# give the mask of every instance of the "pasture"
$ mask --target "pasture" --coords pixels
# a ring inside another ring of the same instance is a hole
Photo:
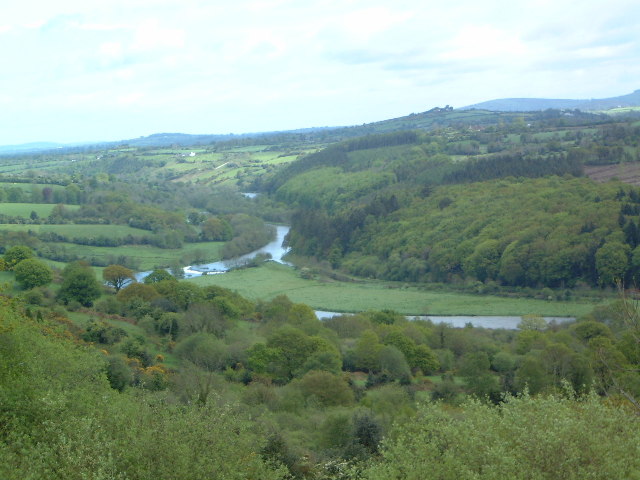
[[[116,238],[122,238],[129,235],[138,236],[149,236],[154,234],[149,231],[131,227],[124,225],[104,225],[82,224],[34,225],[12,224],[0,224],[0,231],[22,232],[45,233],[51,232],[71,238],[95,238],[99,237]]]
[[[30,192],[34,190],[41,192],[45,188],[50,188],[54,191],[59,190],[65,190],[65,186],[53,184],[29,183],[17,182],[6,181],[0,181],[0,187],[5,188],[15,187],[19,188],[25,192]],[[24,171],[24,164],[20,170],[20,171]]]
[[[231,289],[249,298],[269,300],[279,295],[286,295],[294,302],[307,304],[317,310],[345,312],[355,312],[369,310],[391,309],[406,315],[493,315],[516,316],[528,314],[537,314],[547,316],[579,316],[590,312],[596,304],[586,302],[568,301],[548,301],[523,298],[511,298],[483,295],[462,294],[449,292],[433,291],[412,287],[403,288],[399,283],[366,281],[362,283],[312,280],[302,279],[294,269],[271,261],[260,267],[234,271],[220,275],[210,275],[189,279],[201,286],[217,285]]]
[[[198,263],[213,262],[221,259],[220,251],[225,242],[185,243],[181,249],[165,249],[147,245],[125,245],[117,247],[104,247],[81,245],[65,242],[52,242],[48,245],[62,248],[69,254],[78,256],[79,258],[88,260],[95,259],[103,262],[111,258],[122,256],[133,259],[137,262],[139,271],[146,271],[158,268],[165,268],[179,262],[184,265]]]
[[[30,218],[31,212],[35,211],[39,218],[43,218],[49,216],[56,205],[52,204],[24,203],[4,203],[0,203],[0,213],[6,215],[26,218]],[[71,211],[79,209],[79,205],[64,205],[65,209]]]

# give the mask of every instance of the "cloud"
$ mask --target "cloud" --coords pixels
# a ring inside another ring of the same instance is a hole
[[[74,136],[72,125],[85,132],[87,116],[100,115],[102,125],[113,124],[112,131],[129,129],[133,135],[170,122],[176,131],[199,132],[266,130],[279,128],[368,122],[447,104],[462,105],[505,96],[614,96],[639,88],[640,68],[640,4],[635,0],[611,0],[605,9],[597,0],[524,0],[518,3],[504,0],[440,2],[429,0],[332,0],[238,0],[226,3],[203,0],[113,0],[95,3],[78,0],[61,0],[36,6],[35,0],[11,3],[3,13],[0,35],[11,35],[11,42],[0,42],[0,54],[8,66],[0,80],[0,88],[14,100],[3,104],[3,114],[22,120],[0,134],[12,144],[29,133],[35,141],[44,137],[39,125],[49,125],[46,135]],[[48,121],[32,123],[19,110],[21,105],[33,115]],[[55,130],[63,116],[67,130]],[[102,130],[89,136],[100,139]]]
[[[118,96],[117,101],[118,104],[124,106],[128,106],[139,103],[141,99],[143,99],[145,95],[140,92],[133,92],[124,95]]]
[[[177,28],[162,26],[156,18],[146,19],[139,23],[135,31],[134,41],[132,47],[135,50],[145,51],[157,49],[170,48],[181,48],[185,46],[185,30]]]

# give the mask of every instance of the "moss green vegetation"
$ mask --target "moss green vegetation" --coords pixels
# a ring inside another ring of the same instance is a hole
[[[125,245],[117,247],[101,247],[60,242],[49,242],[50,246],[62,249],[69,255],[90,260],[94,263],[104,265],[109,258],[125,257],[134,261],[136,268],[141,271],[151,270],[155,268],[165,268],[177,265],[185,266],[189,264],[219,261],[221,257],[221,251],[225,242],[210,242],[188,243],[179,248],[161,248],[148,245]]]
[[[29,247],[40,257],[70,262],[80,257],[101,265],[116,264],[142,269],[238,255],[265,243],[270,234],[263,221],[293,225],[290,241],[298,254],[318,257],[299,270],[275,264],[182,281],[160,272],[147,282],[109,288],[85,264],[57,263],[53,283],[27,290],[10,286],[0,294],[0,478],[119,479],[176,478],[354,480],[389,478],[631,478],[638,470],[639,308],[624,297],[609,306],[570,301],[596,285],[604,296],[615,280],[636,281],[640,271],[640,190],[623,184],[596,185],[581,177],[584,164],[630,162],[640,158],[640,128],[624,118],[554,111],[506,114],[445,108],[370,125],[250,138],[200,138],[198,147],[149,148],[151,138],[122,147],[20,156],[3,160],[0,199],[7,224],[0,229],[1,268],[13,268],[15,248]],[[537,316],[524,317],[520,330],[460,329],[404,316],[426,314],[546,315],[579,317],[576,322],[548,325]],[[360,313],[318,321],[312,308]],[[163,145],[179,144],[185,136],[168,135]],[[252,201],[237,193],[243,191],[263,192]],[[0,279],[16,283],[12,272],[0,272]]]
[[[11,480],[25,478],[85,478],[99,473],[105,478],[228,478],[356,480],[405,477],[410,478],[526,478],[572,464],[572,478],[609,478],[618,471],[626,478],[639,467],[634,446],[638,443],[638,418],[631,409],[638,394],[637,349],[632,340],[638,329],[636,308],[624,298],[614,307],[599,308],[576,323],[547,328],[532,321],[522,332],[452,327],[408,320],[392,310],[376,311],[319,322],[310,308],[280,295],[269,301],[252,302],[225,288],[169,279],[151,284],[134,284],[102,297],[94,307],[69,314],[42,296],[30,295],[28,306],[6,296],[0,297],[0,477]],[[517,395],[504,400],[505,391]]]
[[[30,218],[32,212],[36,212],[37,216],[41,218],[48,217],[52,212],[55,206],[51,204],[23,203],[0,203],[0,213],[10,216],[14,216],[26,218]],[[65,207],[73,211],[79,208],[77,205],[69,205]]]
[[[262,478],[269,479],[283,478],[283,469],[267,465],[258,453],[265,442],[242,414],[230,407],[216,407],[213,403],[203,406],[173,406],[159,395],[124,395],[111,388],[104,373],[107,362],[104,355],[73,342],[52,336],[50,320],[42,326],[29,323],[3,301],[0,312],[0,398],[2,402],[0,417],[3,427],[0,431],[0,476],[8,480],[28,478],[120,478],[155,479],[163,477],[193,479],[212,477],[226,479]]]
[[[640,462],[629,446],[638,443],[638,418],[629,419],[629,412],[616,408],[607,408],[594,396],[574,400],[558,395],[545,398],[512,398],[497,408],[474,402],[464,405],[462,414],[453,414],[433,405],[424,406],[415,420],[397,428],[391,440],[384,447],[381,461],[367,470],[363,477],[373,480],[383,480],[392,478],[421,479],[469,478],[488,479],[508,478],[513,479],[548,478],[582,479],[587,478],[632,478],[640,468]],[[609,442],[612,437],[618,439],[617,448]],[[594,422],[585,422],[588,417]]]
[[[639,245],[640,197],[636,189],[617,184],[602,185],[581,178],[583,165],[622,162],[639,158],[638,128],[629,123],[569,131],[561,135],[556,127],[533,129],[522,124],[512,127],[520,130],[519,143],[509,135],[511,129],[480,133],[425,134],[402,132],[349,140],[307,156],[265,179],[261,185],[277,198],[298,208],[292,217],[290,243],[295,253],[329,261],[331,266],[359,276],[407,282],[490,282],[517,287],[570,288],[583,282],[592,286],[612,286],[619,280],[631,285],[640,274],[633,250]],[[586,137],[593,142],[588,148],[580,141]]]
[[[64,224],[52,225],[46,224],[38,225],[2,224],[0,227],[0,231],[21,232],[26,232],[31,231],[37,233],[52,233],[72,237],[88,238],[102,236],[108,238],[122,238],[130,235],[141,236],[149,233],[144,230],[123,225],[97,225],[75,224]]]
[[[378,282],[374,281],[348,282],[309,280],[304,279],[292,268],[270,262],[261,267],[234,271],[221,275],[210,275],[193,278],[188,281],[201,285],[218,285],[237,291],[248,298],[269,300],[279,295],[285,294],[296,302],[307,304],[318,310],[345,312],[357,312],[369,310],[392,309],[406,315],[515,315],[538,314],[548,316],[580,316],[590,311],[595,304],[587,302],[565,301],[550,301],[520,298],[509,298],[487,295],[477,295],[432,291],[393,282]]]
[[[12,272],[6,271],[0,271],[0,285],[3,284],[11,282],[14,280],[14,275]]]

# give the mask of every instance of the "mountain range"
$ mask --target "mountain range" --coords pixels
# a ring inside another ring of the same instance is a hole
[[[450,123],[463,121],[470,124],[480,124],[491,122],[496,115],[518,112],[537,112],[549,109],[566,110],[579,110],[585,112],[603,111],[623,107],[640,107],[640,89],[630,94],[602,99],[553,99],[531,98],[506,98],[487,101],[455,109],[448,106],[442,108],[436,107],[424,112],[362,125],[342,127],[317,127],[275,132],[261,132],[237,134],[205,134],[159,133],[133,139],[127,139],[115,142],[89,142],[70,144],[64,144],[48,142],[36,142],[18,145],[0,146],[0,155],[9,155],[67,149],[87,148],[101,146],[109,147],[120,144],[125,144],[134,147],[158,147],[176,145],[184,146],[201,145],[251,138],[285,136],[296,135],[302,137],[317,136],[335,141],[375,133],[384,133],[394,131],[415,129],[426,130],[445,126]]]
[[[600,99],[555,99],[533,98],[506,98],[487,101],[463,107],[460,110],[476,109],[505,112],[524,111],[537,111],[549,109],[577,109],[583,111],[596,111],[607,110],[622,107],[636,107],[640,106],[640,90],[635,90],[633,93],[615,97]]]

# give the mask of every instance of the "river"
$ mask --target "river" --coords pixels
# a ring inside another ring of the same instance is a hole
[[[276,237],[273,241],[254,251],[236,258],[227,260],[203,264],[191,265],[183,268],[184,278],[191,278],[203,275],[224,273],[233,268],[251,259],[259,254],[270,254],[270,260],[287,265],[292,265],[282,259],[290,249],[283,247],[284,239],[290,228],[289,226],[276,226]],[[149,271],[136,273],[136,280],[141,281],[152,272]]]
[[[517,316],[445,316],[429,315],[427,316],[406,316],[409,320],[416,319],[429,320],[436,324],[445,323],[457,328],[462,328],[469,324],[475,327],[494,329],[507,329],[516,330],[523,317]],[[575,317],[543,317],[548,324],[552,322],[560,323],[574,321]],[[316,316],[321,320],[330,318],[334,316],[349,315],[336,312],[316,311]]]
[[[187,266],[183,268],[185,278],[191,278],[209,274],[222,274],[259,254],[269,254],[272,261],[292,266],[282,258],[288,253],[289,249],[283,246],[284,239],[289,231],[290,226],[276,226],[276,237],[273,241],[259,249],[234,259],[203,264]],[[446,323],[456,327],[461,328],[468,324],[478,327],[497,329],[516,329],[522,318],[518,316],[430,316],[410,316],[406,318],[430,319],[433,323]],[[315,311],[319,319],[324,319],[343,314],[335,312]],[[575,320],[570,317],[544,317],[548,323],[554,321],[558,323]],[[136,276],[137,281],[142,281],[150,272],[139,272]]]

